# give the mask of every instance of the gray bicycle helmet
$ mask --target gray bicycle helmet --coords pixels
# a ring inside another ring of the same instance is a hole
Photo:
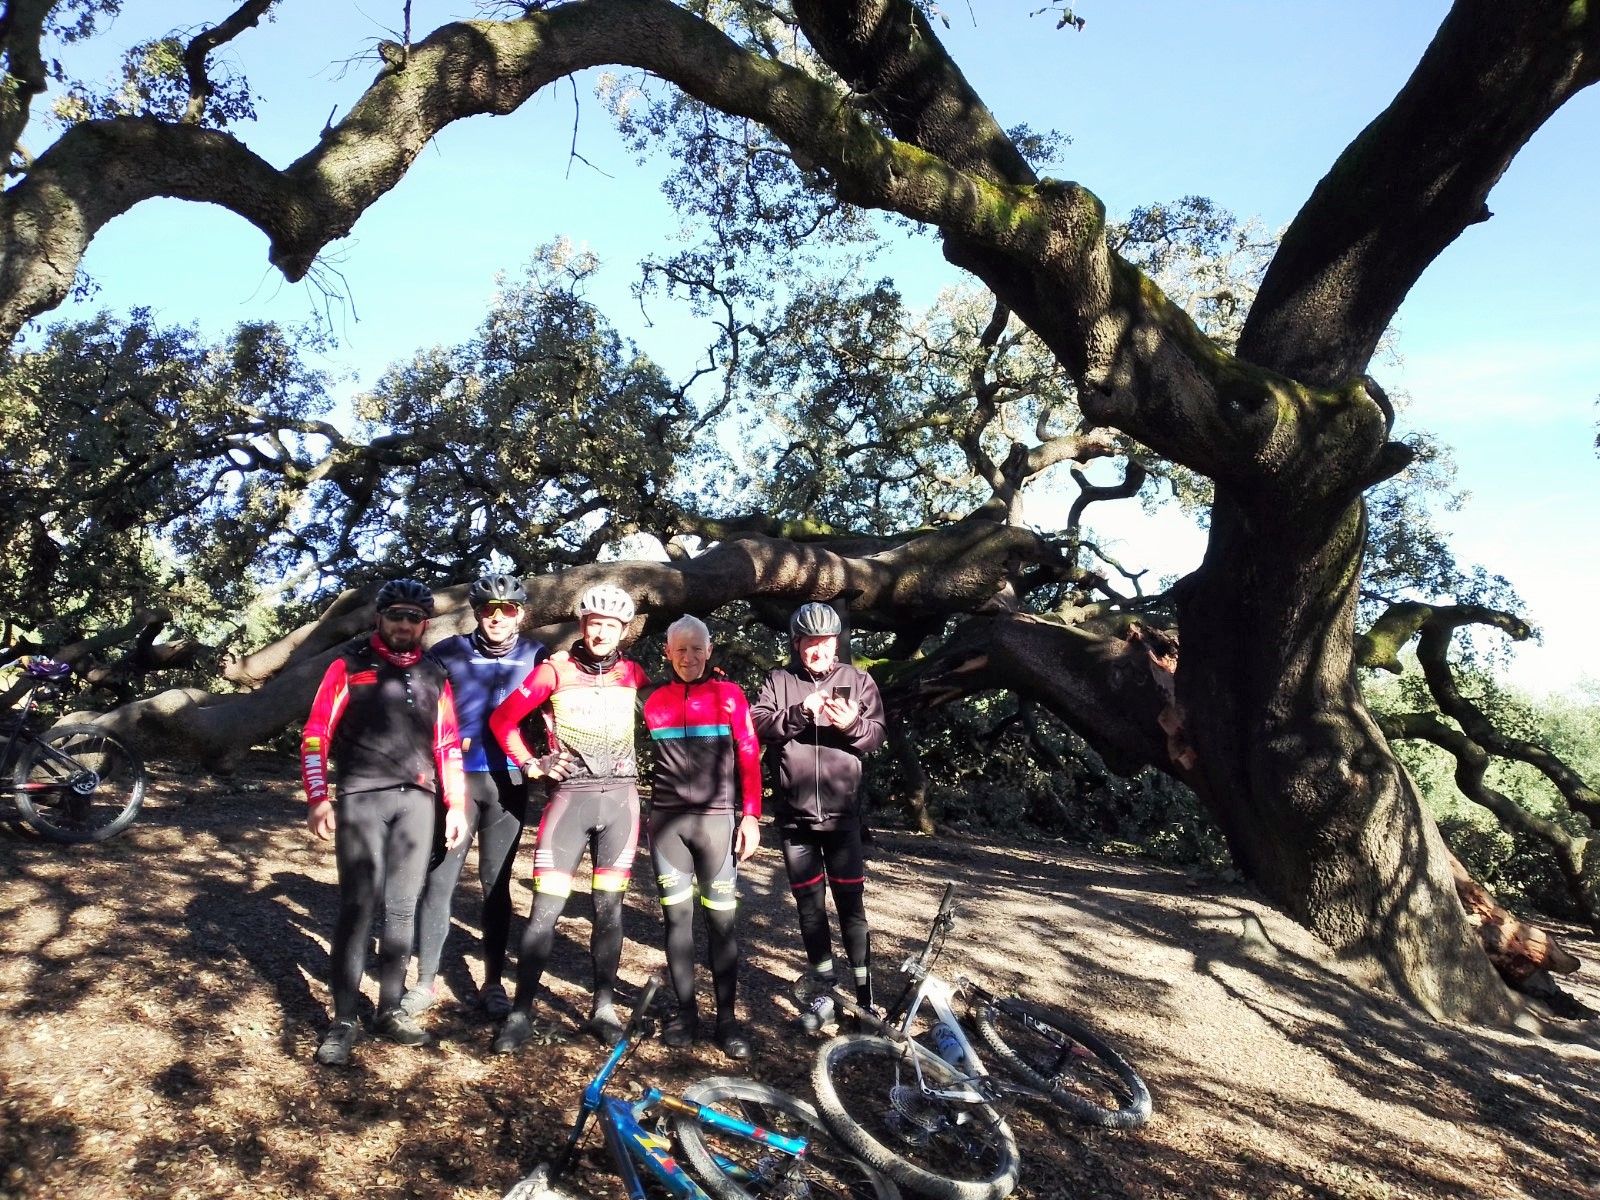
[[[518,576],[507,574],[492,574],[483,576],[473,582],[467,594],[469,606],[475,611],[488,603],[496,601],[521,605],[526,603],[528,598],[524,585]]]
[[[829,605],[818,602],[808,602],[796,610],[790,618],[789,629],[791,639],[816,636],[835,636],[842,633],[843,627],[839,613]]]
[[[430,618],[435,612],[435,604],[433,593],[426,585],[413,578],[398,578],[385,583],[378,592],[375,601],[375,606],[379,613],[394,605],[413,605]]]

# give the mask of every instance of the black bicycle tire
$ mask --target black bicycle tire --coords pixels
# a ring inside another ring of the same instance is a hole
[[[897,1152],[858,1122],[837,1089],[833,1076],[836,1062],[853,1055],[875,1054],[901,1060],[909,1044],[874,1035],[849,1034],[834,1038],[819,1049],[813,1069],[813,1086],[819,1113],[835,1135],[864,1163],[892,1178],[913,1192],[939,1200],[1002,1200],[1015,1189],[1021,1169],[1016,1140],[1007,1123],[987,1104],[966,1106],[998,1133],[999,1165],[990,1177],[973,1181],[955,1180],[935,1173]],[[940,1084],[960,1079],[958,1072],[933,1054],[922,1056],[923,1071]]]
[[[73,844],[103,841],[123,831],[135,820],[141,808],[146,788],[146,778],[142,759],[121,739],[94,724],[59,725],[46,731],[20,749],[16,762],[14,778],[17,788],[15,796],[18,811],[29,826],[45,839],[64,844]],[[121,798],[118,814],[111,821],[89,828],[72,828],[58,824],[47,810],[35,804],[30,794],[24,788],[34,767],[41,761],[40,745],[49,745],[60,753],[71,754],[57,745],[82,737],[93,737],[112,745],[125,760],[132,781],[127,797]]]
[[[1016,998],[998,998],[991,1003],[973,1003],[972,1019],[979,1036],[998,1061],[1021,1081],[1048,1095],[1051,1103],[1079,1121],[1107,1128],[1130,1129],[1144,1125],[1152,1112],[1152,1099],[1147,1086],[1128,1061],[1093,1031],[1053,1009]],[[1114,1105],[1099,1103],[1060,1085],[1058,1077],[1047,1076],[1048,1065],[1029,1058],[1008,1041],[996,1018],[1015,1019],[1014,1012],[1024,1012],[1034,1020],[1052,1028],[1087,1050],[1126,1090],[1125,1103]]]
[[[818,1134],[836,1140],[813,1106],[787,1093],[744,1077],[716,1076],[700,1080],[683,1092],[684,1099],[696,1104],[729,1109],[729,1101],[750,1101],[784,1113],[794,1118],[809,1131],[809,1136]],[[673,1118],[674,1138],[697,1180],[716,1200],[752,1200],[753,1194],[725,1175],[717,1166],[700,1124],[691,1117],[679,1116]],[[900,1200],[901,1193],[893,1180],[857,1159],[851,1159],[863,1172],[862,1180],[877,1200]]]

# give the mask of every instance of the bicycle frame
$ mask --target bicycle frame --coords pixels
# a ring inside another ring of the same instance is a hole
[[[92,793],[99,784],[98,776],[85,768],[70,756],[39,740],[27,728],[27,720],[35,706],[35,694],[46,680],[40,679],[26,693],[20,710],[13,710],[7,721],[9,729],[4,748],[0,753],[0,791],[10,795],[19,792],[39,793],[72,790],[82,795]],[[10,775],[20,746],[35,744],[50,758],[71,768],[73,773],[67,778],[55,781],[17,783]]]
[[[988,1072],[961,1027],[952,1003],[956,989],[913,959],[907,960],[906,967],[914,971],[915,990],[895,1030],[912,1051],[911,1060],[916,1073],[918,1088],[923,1094],[954,1102],[971,1104],[990,1103],[999,1097],[1001,1086]],[[955,1059],[929,1049],[912,1039],[911,1029],[924,1002],[934,1011],[933,1033],[937,1042],[943,1035],[960,1053]],[[945,1087],[930,1086],[921,1067],[925,1056],[940,1059],[964,1074],[962,1078]]]
[[[953,986],[930,969],[941,951],[943,936],[953,924],[954,884],[947,884],[942,902],[921,951],[903,961],[900,972],[909,977],[909,983],[884,1020],[864,1009],[838,987],[831,992],[836,1005],[907,1047],[921,1094],[960,1104],[993,1104],[1009,1095],[1048,1099],[1046,1094],[1024,1084],[990,1074],[967,1037],[954,1010],[953,1000],[957,992],[968,992],[987,1004],[996,1002],[993,994],[965,977],[958,977]],[[953,1060],[917,1042],[910,1032],[924,1003],[932,1007],[935,1019],[930,1029],[936,1041],[945,1040],[959,1051]],[[944,1087],[930,1086],[921,1065],[928,1059],[941,1059],[962,1076]]]
[[[548,1174],[553,1184],[568,1170],[591,1120],[598,1120],[614,1165],[632,1200],[646,1200],[641,1169],[676,1196],[691,1200],[709,1200],[708,1196],[671,1154],[671,1142],[644,1127],[640,1119],[656,1108],[692,1118],[705,1125],[765,1145],[799,1163],[805,1159],[808,1141],[776,1133],[651,1087],[640,1100],[631,1102],[604,1094],[607,1083],[641,1038],[640,1019],[658,985],[652,980],[629,1023],[627,1032],[585,1089],[578,1114],[564,1148]],[[730,1175],[737,1174],[731,1164],[727,1164]]]

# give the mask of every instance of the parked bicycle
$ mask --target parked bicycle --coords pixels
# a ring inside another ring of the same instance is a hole
[[[834,1145],[812,1106],[753,1080],[718,1076],[696,1083],[679,1098],[652,1086],[635,1102],[607,1095],[607,1086],[617,1069],[651,1031],[645,1015],[662,981],[653,978],[640,998],[620,1040],[583,1094],[578,1114],[563,1150],[553,1164],[543,1165],[513,1187],[504,1200],[573,1200],[561,1187],[591,1122],[598,1120],[614,1167],[633,1200],[661,1194],[693,1200],[761,1200],[899,1200],[895,1183],[859,1163]],[[672,1154],[674,1139],[693,1175]]]
[[[1143,1125],[1152,1110],[1149,1090],[1131,1066],[1099,1037],[1055,1011],[1012,997],[998,996],[964,977],[951,984],[931,971],[953,922],[955,884],[948,885],[924,946],[901,965],[908,984],[885,1018],[866,1010],[838,988],[829,993],[835,1004],[864,1031],[837,1036],[820,1048],[812,1076],[819,1111],[830,1128],[862,1161],[917,1192],[944,1200],[998,1200],[1015,1189],[1020,1169],[1016,1139],[995,1105],[1014,1096],[1048,1103],[1081,1120],[1118,1129]],[[967,994],[971,1020],[982,1040],[1017,1078],[996,1077],[986,1070],[951,1005],[957,991]],[[925,1003],[934,1013],[926,1030],[913,1035]]]
[[[139,812],[145,792],[145,772],[139,756],[116,736],[92,724],[59,725],[37,734],[28,725],[40,693],[70,673],[68,664],[34,657],[24,669],[30,684],[20,708],[7,716],[5,748],[0,758],[0,779],[9,775],[10,783],[0,785],[14,797],[21,818],[45,839],[65,843],[104,841],[129,827]]]

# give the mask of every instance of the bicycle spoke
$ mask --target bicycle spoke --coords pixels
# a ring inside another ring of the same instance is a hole
[[[1096,1034],[1062,1014],[1025,1001],[1009,999],[974,1006],[973,1015],[980,1035],[1007,1068],[1031,1086],[1047,1094],[1050,1102],[1082,1120],[1111,1127],[1134,1128],[1147,1120],[1151,1110],[1149,1091],[1134,1069]]]
[[[690,1157],[699,1167],[708,1155],[716,1169],[711,1179],[702,1171],[702,1180],[714,1194],[792,1200],[873,1200],[887,1194],[886,1185],[834,1141],[812,1109],[791,1097],[747,1080],[708,1080],[688,1090],[689,1098],[768,1131],[808,1140],[806,1158],[799,1159],[741,1136],[698,1122],[679,1122],[678,1136],[686,1151],[692,1141],[698,1152]]]
[[[909,1058],[896,1044],[883,1038],[838,1038],[823,1050],[822,1069],[833,1092],[823,1110],[830,1120],[847,1113],[850,1125],[881,1149],[926,1176],[979,1186],[1015,1177],[1015,1146],[1001,1121],[987,1105],[947,1099],[930,1094],[931,1089],[960,1087],[958,1074],[937,1059],[925,1059],[923,1087]],[[902,1182],[927,1189],[923,1176],[900,1175]],[[871,1148],[851,1140],[852,1148],[861,1153]],[[892,1162],[876,1164],[893,1173]],[[824,1097],[819,1082],[819,1103]]]
[[[136,816],[144,795],[144,772],[138,757],[113,735],[95,726],[62,726],[48,731],[23,748],[15,772],[18,806],[25,820],[46,838],[66,842],[100,841],[124,829]]]

